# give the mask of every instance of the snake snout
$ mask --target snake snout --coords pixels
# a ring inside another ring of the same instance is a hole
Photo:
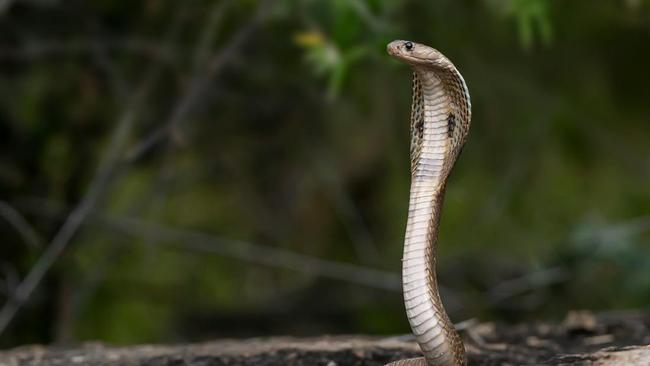
[[[391,56],[395,56],[399,55],[402,51],[401,52],[401,48],[405,42],[406,41],[399,40],[395,40],[397,41],[390,42],[387,46],[387,51]]]

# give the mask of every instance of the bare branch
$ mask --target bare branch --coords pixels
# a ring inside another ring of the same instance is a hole
[[[10,7],[15,1],[16,0],[0,0],[0,16],[4,14]]]
[[[279,248],[256,244],[245,241],[229,239],[183,229],[169,228],[131,218],[127,219],[111,220],[111,226],[131,235],[149,235],[160,242],[166,242],[175,247],[201,252],[212,253],[272,267],[292,270],[384,290],[397,291],[401,289],[400,278],[398,274],[356,265],[323,259]]]
[[[14,317],[17,312],[28,299],[85,221],[87,217],[107,188],[113,176],[123,162],[122,155],[135,119],[150,88],[160,73],[160,65],[156,64],[143,78],[117,122],[101,161],[84,197],[66,219],[48,246],[23,280],[16,288],[0,311],[0,334],[2,334]],[[175,21],[170,28],[167,41],[171,42],[179,26]]]
[[[12,48],[7,47],[0,49],[0,59],[6,59],[20,61],[30,61],[62,55],[68,56],[83,55],[94,52],[98,47],[109,52],[125,52],[153,59],[167,64],[174,63],[173,50],[168,46],[162,44],[155,40],[140,39],[134,38],[118,38],[116,39],[93,39],[65,41],[51,40],[28,41],[18,47]]]
[[[492,303],[496,303],[504,300],[527,292],[533,290],[553,284],[565,281],[570,278],[570,271],[563,267],[554,267],[530,273],[517,278],[502,282],[488,290],[488,295]]]
[[[324,153],[319,151],[319,161],[314,164],[319,170],[318,174],[323,183],[323,188],[331,201],[346,231],[354,246],[358,258],[366,264],[377,263],[379,259],[379,251],[359,209],[343,186],[340,175],[331,160],[323,157]]]
[[[273,0],[263,0],[259,6],[256,12],[251,18],[248,23],[243,26],[233,35],[225,46],[211,57],[204,70],[197,71],[193,76],[186,91],[180,101],[173,110],[166,122],[160,127],[152,132],[141,141],[131,148],[126,157],[128,161],[135,161],[145,154],[158,143],[167,138],[172,131],[181,123],[186,119],[189,114],[206,92],[215,76],[227,62],[231,60],[238,50],[253,33],[257,28],[267,13],[269,7]],[[202,33],[207,34],[212,28],[209,21]],[[204,44],[200,41],[197,50],[201,49]],[[205,39],[209,37],[205,35],[200,38]],[[218,13],[216,10],[212,13]],[[200,54],[199,50],[196,54]]]
[[[346,263],[323,259],[299,253],[284,249],[216,236],[191,230],[165,227],[159,224],[134,218],[109,216],[94,213],[89,216],[93,222],[130,236],[147,237],[158,243],[182,249],[215,254],[227,257],[272,267],[292,270],[384,290],[397,291],[401,289],[400,277],[397,273]],[[65,211],[63,207],[48,201],[37,199],[29,199],[19,206],[30,213],[55,217],[61,216]]]
[[[0,217],[4,218],[19,234],[26,245],[33,249],[39,248],[43,246],[42,240],[36,231],[22,215],[13,207],[6,202],[0,200]]]
[[[16,289],[5,305],[0,311],[0,334],[4,331],[22,304],[26,302],[47,272],[59,257],[62,252],[81,226],[89,212],[93,208],[100,196],[104,192],[109,181],[114,172],[119,154],[123,149],[135,117],[135,104],[122,115],[114,132],[97,174],[91,184],[87,194],[66,220],[49,245],[25,278]]]
[[[230,4],[233,1],[224,1],[216,3],[211,12],[205,26],[202,31],[195,48],[193,71],[196,74],[200,73],[200,69],[207,61],[210,55],[210,49],[217,35],[217,28],[224,14],[225,10]]]
[[[19,282],[19,276],[18,271],[13,264],[4,262],[0,264],[0,270],[4,276],[1,280],[4,282],[4,286],[0,286],[0,292],[8,297],[13,293]]]

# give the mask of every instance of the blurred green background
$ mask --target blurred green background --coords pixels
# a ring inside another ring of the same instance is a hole
[[[383,334],[408,333],[400,292],[399,273],[409,185],[410,69],[386,56],[385,45],[393,39],[409,39],[433,46],[447,55],[464,75],[472,95],[473,121],[471,135],[450,181],[443,211],[439,269],[443,298],[454,322],[470,319],[509,321],[560,319],[570,309],[610,310],[648,307],[650,297],[650,1],[456,0],[417,1],[344,0],[116,1],[0,0],[0,307],[0,347],[31,343],[64,343],[95,339],[117,343],[193,341],[215,338],[289,334],[358,333]]]

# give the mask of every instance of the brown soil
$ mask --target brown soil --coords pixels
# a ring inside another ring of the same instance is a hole
[[[0,366],[64,365],[93,366],[172,366],[253,365],[259,366],[276,365],[320,365],[324,366],[373,365],[379,366],[394,360],[419,356],[418,348],[411,337],[324,336],[315,338],[297,338],[279,337],[239,340],[223,340],[201,344],[118,347],[89,343],[73,348],[63,348],[39,346],[27,346],[0,352]],[[471,365],[650,365],[650,346],[642,346],[650,342],[650,313],[609,313],[596,316],[588,312],[571,312],[561,324],[534,323],[511,326],[482,323],[470,326],[463,331]]]

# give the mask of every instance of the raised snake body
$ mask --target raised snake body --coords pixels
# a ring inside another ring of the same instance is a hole
[[[436,248],[441,209],[447,179],[466,139],[470,127],[471,105],[467,87],[461,75],[452,63],[436,49],[414,42],[398,40],[390,43],[387,47],[388,54],[412,66],[413,72],[413,98],[411,114],[411,182],[409,208],[402,263],[402,281],[405,306],[408,319],[424,357],[393,362],[389,366],[458,366],[467,364],[463,342],[446,314],[439,294],[436,273]]]

